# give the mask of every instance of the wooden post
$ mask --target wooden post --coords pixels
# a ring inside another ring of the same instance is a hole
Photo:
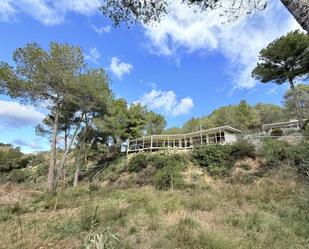
[[[169,140],[170,136],[168,134],[168,149],[170,146],[170,138]]]
[[[128,155],[129,154],[130,144],[130,139],[128,139],[127,145],[127,149],[126,154]]]
[[[145,149],[145,140],[143,135],[143,152]]]
[[[153,145],[153,136],[151,134],[151,147],[150,151],[152,151]]]
[[[206,143],[209,144],[209,138],[207,133],[206,136]]]

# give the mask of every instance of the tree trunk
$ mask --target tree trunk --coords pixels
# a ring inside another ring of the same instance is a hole
[[[86,166],[87,164],[86,146],[86,140],[88,135],[89,127],[91,127],[92,123],[93,120],[90,121],[88,125],[87,121],[86,119],[85,123],[86,122],[85,130],[81,143],[79,153],[77,157],[76,167],[74,179],[73,187],[76,187],[78,184],[78,180],[80,169],[81,163],[81,159],[83,153],[84,155],[84,162]]]
[[[289,80],[291,90],[292,92],[292,96],[295,107],[295,109],[300,128],[303,128],[304,124],[303,118],[304,118],[300,110],[298,97],[297,96],[295,91],[295,87],[294,83],[292,79]]]
[[[48,173],[47,186],[49,192],[53,192],[55,189],[55,169],[56,165],[57,149],[57,137],[58,129],[59,113],[60,112],[56,111],[54,117],[52,133],[51,145],[50,162],[49,169]]]
[[[85,151],[85,145],[86,135],[84,134],[80,147],[77,157],[76,163],[76,167],[74,179],[73,187],[76,187],[78,185],[79,177],[80,168],[81,164],[81,160],[83,151]]]
[[[67,128],[65,128],[64,133],[64,149],[66,152],[67,147],[68,133]]]
[[[62,177],[63,178],[64,178],[63,169],[67,159],[67,157],[72,146],[76,136],[80,128],[82,120],[84,114],[82,114],[81,117],[81,119],[78,124],[70,141],[63,155],[60,163],[58,169],[58,179]]]
[[[280,0],[294,17],[304,30],[306,30],[309,34],[309,4],[308,0]]]

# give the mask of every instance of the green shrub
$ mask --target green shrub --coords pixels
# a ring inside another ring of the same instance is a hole
[[[274,128],[274,130],[273,128],[270,134],[270,135],[275,137],[279,137],[283,135],[283,130],[280,128]]]
[[[164,168],[166,165],[167,157],[166,155],[158,154],[153,154],[149,156],[148,159],[149,164],[150,164],[158,169]]]
[[[193,157],[197,162],[200,166],[204,167],[213,175],[217,175],[219,176],[226,175],[231,167],[233,163],[234,162],[230,159],[230,155],[229,146],[223,145],[213,144],[209,144],[194,148],[193,153]]]
[[[303,135],[305,140],[309,141],[309,124],[308,123],[304,126]],[[307,122],[309,122],[308,120]]]
[[[279,128],[275,128],[271,130],[270,135],[274,137],[281,137],[283,134],[283,130]]]
[[[10,172],[9,176],[9,180],[16,183],[21,183],[26,181],[29,180],[30,176],[30,175],[26,170],[20,169],[14,169]]]
[[[39,165],[38,166],[36,172],[38,177],[39,176],[47,176],[49,165],[45,162]]]
[[[279,164],[283,161],[289,158],[289,153],[288,149],[289,145],[285,142],[271,139],[267,139],[263,141],[263,144],[261,149],[261,153],[260,153],[263,159],[265,159],[267,166],[274,167],[272,166],[276,166]]]
[[[19,147],[14,148],[12,145],[4,145],[6,146],[1,146],[0,151],[0,171],[9,171],[13,169],[22,168],[20,167],[24,166],[24,162],[20,162],[23,158],[23,153],[21,152]]]
[[[161,169],[168,166],[169,165],[184,165],[187,161],[185,155],[175,154],[171,155],[159,154],[152,154],[148,156],[148,163],[158,169]]]
[[[292,161],[297,171],[303,174],[308,177],[309,177],[309,142],[304,142],[300,144],[293,147],[292,150],[291,155],[292,153]]]
[[[158,170],[158,171],[155,176],[155,184],[156,188],[162,190],[166,190],[172,188],[178,188],[182,186],[183,186],[183,179],[181,175],[181,170],[179,166],[176,166],[170,165]]]
[[[147,167],[148,163],[148,159],[146,154],[138,154],[133,157],[132,158],[129,163],[127,167],[128,171],[131,172],[138,172],[142,169]]]
[[[254,158],[256,157],[256,153],[255,146],[252,144],[244,140],[242,140],[238,141],[230,146],[230,155],[235,159],[243,159],[248,157],[250,158]]]

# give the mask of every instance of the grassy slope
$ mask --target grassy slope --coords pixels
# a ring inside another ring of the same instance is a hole
[[[106,238],[110,238],[110,248],[158,248],[283,248],[309,248],[309,187],[297,178],[292,169],[287,168],[272,172],[267,176],[249,184],[231,183],[221,180],[215,180],[207,181],[207,176],[194,177],[198,187],[193,189],[170,191],[159,191],[151,187],[120,189],[104,187],[97,189],[91,188],[86,184],[76,189],[65,190],[60,196],[49,196],[41,192],[14,186],[2,186],[0,190],[0,248],[83,248],[83,244],[87,235],[93,233],[103,233]],[[119,238],[119,242],[115,241],[111,236],[106,236],[108,229]],[[58,208],[54,211],[55,202]]]

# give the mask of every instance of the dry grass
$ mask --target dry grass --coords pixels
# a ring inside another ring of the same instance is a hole
[[[84,240],[90,232],[102,233],[108,226],[120,240],[115,244],[115,248],[138,248],[142,249],[161,248],[212,249],[223,248],[283,248],[308,248],[309,240],[309,187],[296,176],[295,172],[289,168],[285,168],[272,172],[267,176],[262,177],[249,184],[223,180],[211,180],[202,172],[190,168],[185,177],[196,184],[195,188],[173,191],[159,191],[151,187],[120,189],[105,187],[90,191],[87,184],[74,190],[70,189],[65,191],[59,196],[57,210],[53,211],[54,204],[57,196],[51,196],[41,193],[27,194],[29,190],[14,186],[10,191],[4,191],[4,185],[0,188],[2,200],[8,200],[0,204],[1,219],[0,224],[0,248],[83,248]],[[16,199],[21,193],[28,197]],[[93,215],[96,206],[98,212]],[[89,222],[94,225],[85,226]]]

